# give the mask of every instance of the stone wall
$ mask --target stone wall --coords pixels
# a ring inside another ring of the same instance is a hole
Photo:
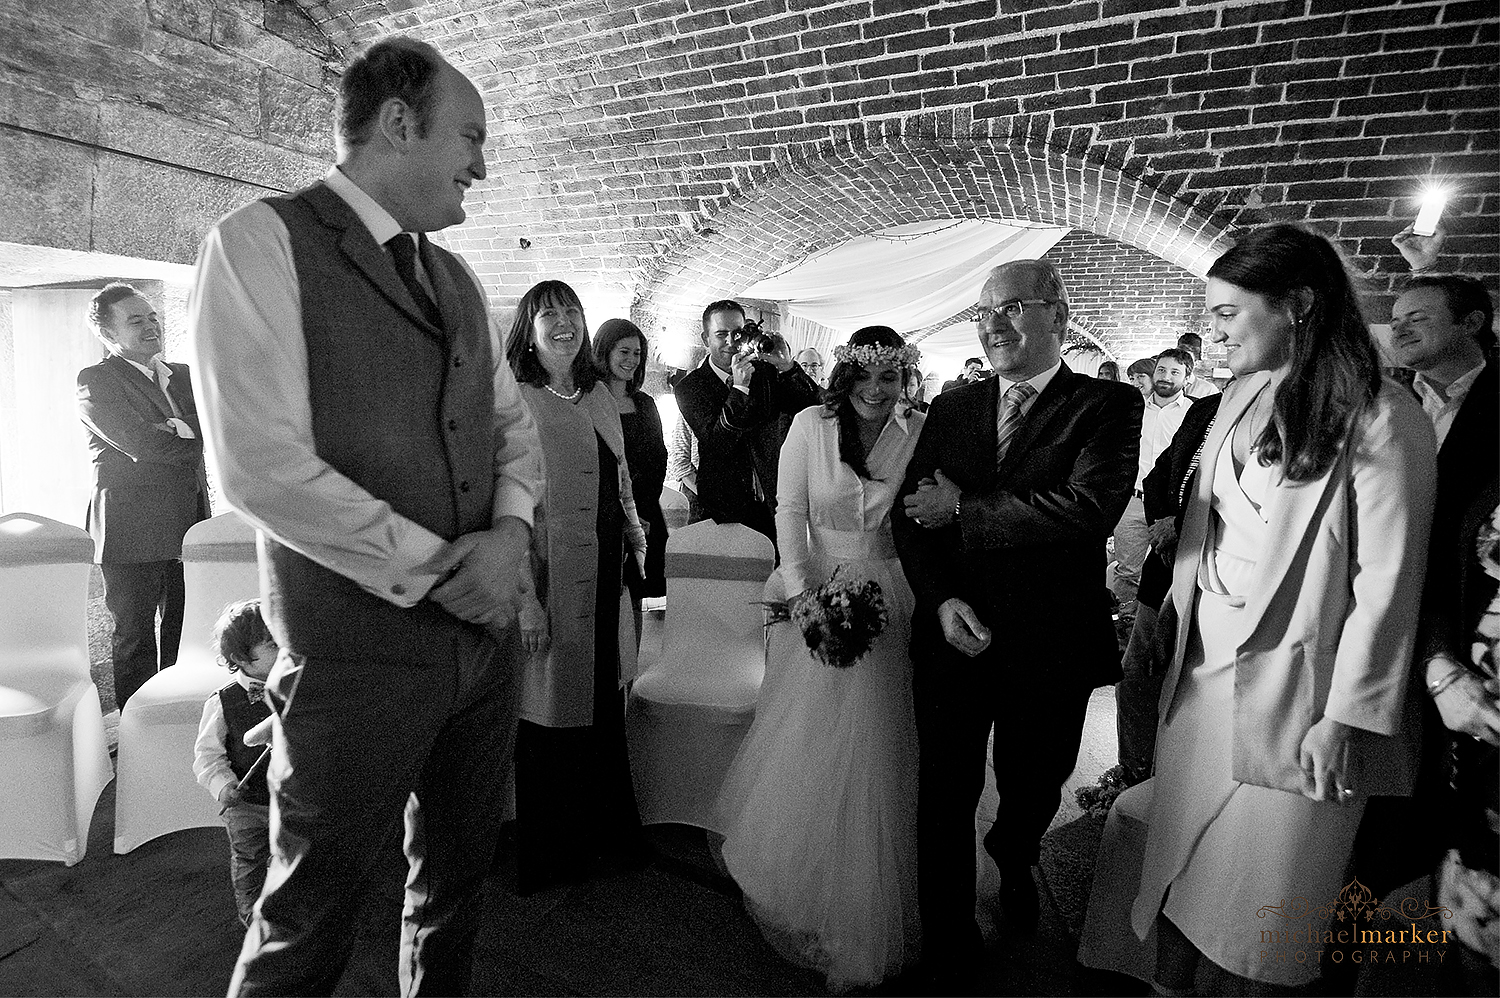
[[[61,0],[45,3],[0,0],[0,136],[0,171],[9,181],[0,187],[0,241],[191,264],[203,234],[217,217],[255,198],[296,187],[317,176],[332,151],[330,124],[337,53],[293,0]]]

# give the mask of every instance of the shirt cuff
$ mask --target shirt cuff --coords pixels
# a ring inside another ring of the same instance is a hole
[[[210,777],[207,790],[217,803],[225,787],[238,784],[238,779],[231,774],[227,775],[220,774]]]
[[[744,393],[744,394],[749,395],[751,390],[746,386],[735,384],[737,385],[732,385],[733,388]]]
[[[492,513],[492,523],[499,523],[504,517],[511,516],[518,518],[529,527],[534,525],[535,501],[531,495],[518,488],[507,488],[498,482]]]
[[[425,530],[413,534],[398,552],[398,556],[408,554],[404,564],[394,563],[384,590],[372,590],[377,595],[400,607],[410,607],[424,599],[429,591],[440,579],[436,573],[417,572],[417,567],[426,563],[446,548],[447,542],[437,535]]]

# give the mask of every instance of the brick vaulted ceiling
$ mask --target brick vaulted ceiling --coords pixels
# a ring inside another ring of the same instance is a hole
[[[476,188],[469,223],[451,237],[505,300],[544,276],[563,275],[634,297],[642,317],[682,313],[758,279],[809,252],[886,225],[942,217],[1017,218],[1068,224],[1121,240],[1199,274],[1235,229],[1276,220],[1308,220],[1337,236],[1380,294],[1406,269],[1388,240],[1415,212],[1414,195],[1430,176],[1451,186],[1449,249],[1459,268],[1492,277],[1500,273],[1495,220],[1500,215],[1497,16],[1493,0],[1276,0],[1260,3],[1183,0],[963,0],[928,4],[906,0],[657,0],[436,0],[298,0],[344,54],[389,31],[413,34],[439,46],[484,92],[492,118],[491,179]]]

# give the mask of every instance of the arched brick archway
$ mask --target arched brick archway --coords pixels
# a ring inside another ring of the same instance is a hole
[[[734,192],[710,200],[675,233],[642,280],[637,309],[652,324],[675,315],[695,316],[704,302],[735,292],[811,253],[888,226],[944,218],[1018,220],[1087,230],[1148,252],[1200,276],[1216,254],[1223,224],[1151,185],[1102,163],[1090,163],[1040,136],[1018,134],[990,137],[958,134],[951,116],[928,116],[865,127],[853,126],[838,140],[778,150],[774,164],[755,168],[736,180]],[[919,333],[924,335],[951,323],[952,319]]]
[[[1415,212],[1414,196],[1425,178],[1443,177],[1456,189],[1448,217],[1452,266],[1481,276],[1500,274],[1494,234],[1500,209],[1496,96],[1500,55],[1494,6],[1465,0],[1297,0],[1251,4],[1236,0],[760,0],[577,0],[563,5],[514,0],[296,0],[346,53],[386,31],[406,31],[432,41],[474,78],[491,106],[496,140],[491,181],[473,192],[473,221],[449,239],[472,259],[502,306],[542,274],[573,273],[647,294],[707,219],[726,232],[737,200],[762,189],[758,173],[796,169],[786,149],[823,149],[815,161],[827,165],[859,143],[889,149],[891,138],[930,134],[921,121],[951,122],[952,135],[1031,150],[1040,144],[1065,156],[1051,183],[1076,195],[1066,206],[1104,211],[1135,195],[1101,182],[1102,202],[1088,206],[1077,194],[1095,166],[1177,199],[1162,230],[1176,238],[1191,211],[1220,231],[1280,220],[1309,220],[1335,236],[1383,293],[1406,273],[1389,239]],[[1149,245],[1160,234],[1141,230],[1124,242]]]

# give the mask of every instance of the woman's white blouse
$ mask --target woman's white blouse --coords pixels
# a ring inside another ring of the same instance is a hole
[[[823,405],[803,409],[794,419],[780,454],[777,497],[777,536],[787,595],[792,596],[827,580],[810,576],[822,573],[820,548],[839,534],[879,534],[866,549],[895,553],[890,541],[892,507],[918,439],[925,415],[899,404],[868,456],[869,481],[860,478],[839,456],[837,419],[826,418]]]

